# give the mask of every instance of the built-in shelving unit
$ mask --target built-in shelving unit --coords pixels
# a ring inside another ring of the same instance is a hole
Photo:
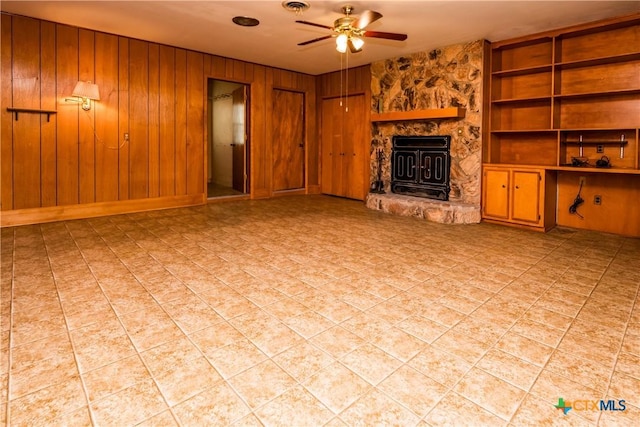
[[[466,109],[459,107],[448,107],[450,108],[432,109],[427,109],[408,111],[399,111],[380,113],[371,113],[371,122],[399,121],[414,120],[435,119],[464,118],[466,113]]]
[[[558,195],[561,199],[561,186],[572,179],[568,172],[609,175],[614,174],[629,175],[629,186],[636,195],[640,170],[640,13],[628,16],[492,43],[489,104],[490,108],[489,130],[486,134],[483,158],[485,167],[538,167],[558,173]],[[604,156],[610,160],[610,167],[602,168],[595,167],[597,160]]]

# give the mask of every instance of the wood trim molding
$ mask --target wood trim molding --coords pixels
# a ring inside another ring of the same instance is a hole
[[[39,208],[19,209],[0,212],[0,227],[7,227],[51,222],[78,219],[154,210],[201,205],[207,202],[204,193],[195,195],[173,196],[134,200],[104,202],[74,205],[58,206]]]

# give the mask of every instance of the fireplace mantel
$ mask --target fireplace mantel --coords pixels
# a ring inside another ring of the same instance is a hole
[[[383,113],[371,113],[371,122],[378,122],[401,121],[411,120],[434,119],[464,118],[466,113],[466,109],[459,107],[451,107],[447,108],[414,110],[410,111],[395,111]]]

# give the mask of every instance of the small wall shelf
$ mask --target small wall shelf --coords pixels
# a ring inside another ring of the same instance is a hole
[[[464,118],[466,113],[466,109],[459,107],[448,107],[450,108],[434,109],[428,109],[408,111],[397,111],[382,113],[371,113],[371,121],[374,122],[402,121],[411,120],[435,119]]]
[[[31,109],[25,108],[21,108],[7,107],[7,111],[14,113],[14,117],[17,122],[18,120],[18,114],[21,113],[25,113],[46,114],[47,116],[47,122],[51,121],[50,120],[50,116],[57,113],[57,111],[53,110]]]

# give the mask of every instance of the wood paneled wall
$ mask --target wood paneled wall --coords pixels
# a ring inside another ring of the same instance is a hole
[[[352,68],[347,71],[327,73],[317,76],[317,93],[319,99],[324,98],[343,96],[348,92],[350,94],[365,94],[368,101],[370,102],[371,92],[371,73],[369,65]]]
[[[77,216],[94,216],[93,209],[104,210],[105,202],[114,213],[120,201],[125,211],[205,202],[206,116],[207,79],[212,78],[248,84],[250,108],[250,191],[253,198],[271,197],[272,168],[269,139],[272,120],[270,104],[273,87],[305,92],[307,107],[307,182],[312,187],[319,184],[316,114],[315,77],[226,58],[25,17],[2,14],[1,39],[1,119],[2,131],[1,154],[1,198],[4,225],[16,224],[16,215],[32,214],[34,222],[64,219],[59,210],[44,208],[84,206]],[[78,80],[96,82],[99,87],[101,100],[92,103],[92,109],[86,113],[75,103],[66,102]],[[57,110],[48,121],[46,115],[21,113],[16,121],[6,107]]]

